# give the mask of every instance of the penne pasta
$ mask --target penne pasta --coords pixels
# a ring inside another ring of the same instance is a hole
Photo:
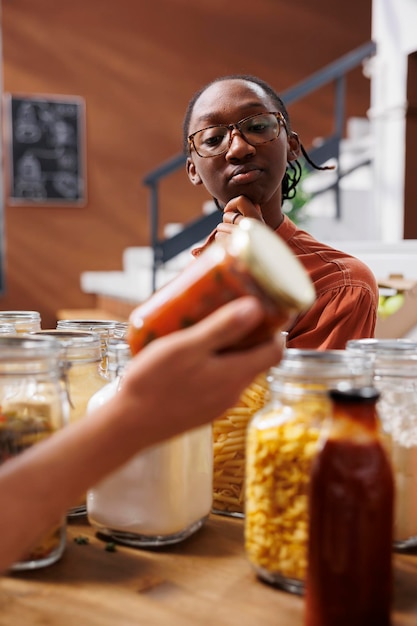
[[[214,457],[213,480],[213,512],[244,515],[244,491],[246,452],[246,433],[248,424],[256,412],[264,406],[268,398],[268,387],[265,373],[256,378],[250,386],[244,390],[236,406],[231,408],[213,422],[213,449]]]

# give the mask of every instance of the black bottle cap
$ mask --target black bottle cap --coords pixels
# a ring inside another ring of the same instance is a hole
[[[374,386],[365,386],[364,387],[354,388],[342,388],[330,390],[329,395],[333,401],[341,403],[367,403],[365,402],[374,403],[379,399],[380,393]]]

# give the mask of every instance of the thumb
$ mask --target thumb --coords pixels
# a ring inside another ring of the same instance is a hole
[[[215,238],[217,231],[217,226],[208,236],[201,246],[193,248],[190,253],[195,257],[199,256],[215,239]]]

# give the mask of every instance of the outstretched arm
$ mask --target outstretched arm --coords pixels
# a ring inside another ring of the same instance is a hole
[[[0,500],[3,504],[0,519],[0,572],[16,560],[65,513],[74,501],[90,487],[142,449],[179,433],[210,421],[236,402],[240,394],[260,372],[277,363],[281,356],[281,340],[277,338],[246,351],[222,351],[242,339],[261,321],[263,314],[260,303],[252,297],[245,297],[228,304],[194,326],[154,341],[134,358],[125,375],[123,384],[118,394],[90,416],[56,433],[0,467]]]

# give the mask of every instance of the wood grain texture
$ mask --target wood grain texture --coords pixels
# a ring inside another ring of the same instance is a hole
[[[207,626],[211,624],[226,626],[303,626],[303,598],[278,590],[259,581],[246,560],[243,547],[243,521],[217,516],[212,516],[203,528],[183,543],[160,550],[141,550],[117,546],[116,552],[106,552],[104,543],[95,537],[92,529],[86,524],[71,524],[68,530],[68,545],[61,562],[42,570],[5,576],[0,581],[0,626],[117,626],[192,626]],[[417,555],[395,555],[395,598],[393,614],[393,626],[415,626],[417,622]],[[79,535],[88,536],[91,542],[87,545],[77,545],[73,539]]]
[[[63,308],[92,308],[95,298],[80,291],[80,273],[91,270],[120,270],[125,247],[149,244],[148,190],[141,182],[148,172],[181,150],[181,125],[187,102],[197,88],[221,74],[254,73],[271,82],[278,91],[283,91],[370,38],[371,0],[353,0],[349,3],[336,3],[332,0],[300,0],[296,3],[276,0],[229,0],[201,0],[192,4],[185,0],[155,0],[148,2],[103,0],[99,2],[42,0],[5,0],[2,4],[4,92],[15,94],[50,94],[82,96],[86,101],[87,149],[87,205],[83,208],[5,206],[6,242],[6,290],[0,297],[1,309],[35,309],[41,312],[43,328],[54,327],[56,310]],[[161,187],[161,227],[167,222],[187,222],[200,213],[207,193],[191,186],[183,170],[166,180]],[[293,126],[307,147],[315,137],[330,133],[333,122],[332,87],[328,87],[290,108]],[[369,104],[369,83],[357,69],[348,78],[347,115],[365,115]]]

